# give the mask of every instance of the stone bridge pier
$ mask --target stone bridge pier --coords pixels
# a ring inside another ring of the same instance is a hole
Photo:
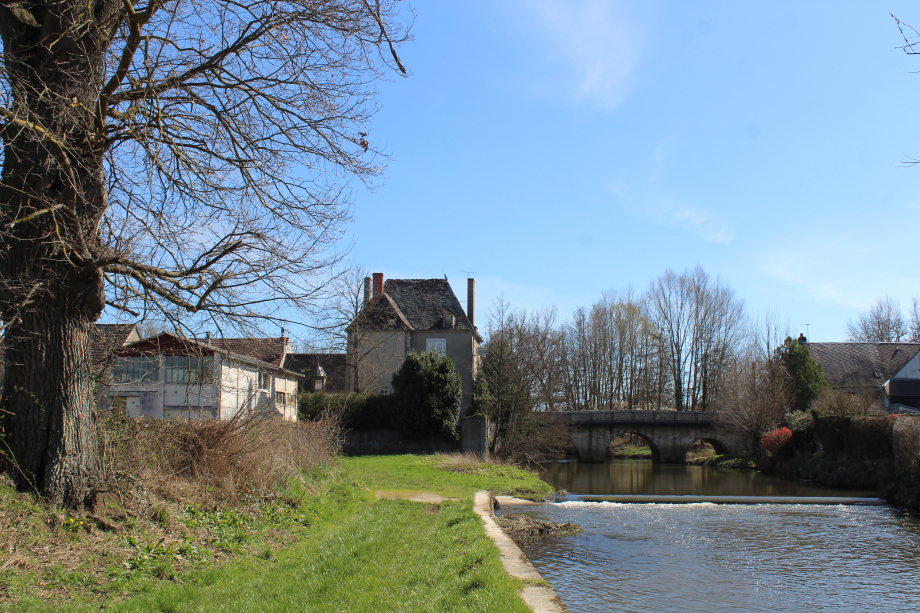
[[[618,437],[627,434],[636,434],[648,442],[654,462],[683,463],[688,449],[695,443],[701,441],[711,444],[717,453],[743,454],[748,452],[747,446],[741,438],[717,429],[718,414],[713,412],[639,411],[575,411],[556,413],[553,418],[568,425],[571,443],[578,450],[580,462],[604,462],[610,443]]]

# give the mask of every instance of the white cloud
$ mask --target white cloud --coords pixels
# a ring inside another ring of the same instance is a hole
[[[558,69],[553,76],[541,84],[557,91],[561,89],[569,92],[573,101],[603,108],[615,108],[627,97],[633,87],[635,72],[640,59],[645,37],[640,17],[626,9],[625,3],[613,0],[586,0],[563,2],[556,0],[522,0],[515,4],[515,11],[510,18],[520,20],[523,16],[523,24],[531,27],[527,34],[531,42],[537,42],[545,60]]]
[[[660,225],[673,225],[691,231],[704,240],[714,243],[731,243],[734,236],[734,229],[732,225],[717,214],[702,208],[687,204],[652,187],[647,188],[637,195],[623,183],[611,190],[625,209],[635,215],[645,217]]]

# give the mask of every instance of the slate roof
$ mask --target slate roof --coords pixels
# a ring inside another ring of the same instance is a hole
[[[384,294],[389,296],[414,330],[437,330],[446,329],[443,325],[443,313],[450,310],[455,316],[454,330],[473,330],[465,312],[446,279],[387,279],[384,284]]]
[[[285,354],[286,337],[268,338],[211,338],[204,343],[234,353],[250,357],[280,367]]]
[[[846,342],[808,342],[803,344],[812,356],[822,367],[828,383],[833,388],[862,387],[877,387],[882,385],[893,376],[913,357],[920,351],[920,343]],[[877,371],[880,376],[874,376]]]
[[[326,378],[325,391],[335,393],[347,391],[347,371],[346,354],[314,353],[288,353],[284,361],[284,368],[299,373],[305,373],[304,382],[310,382],[320,366],[325,372]]]

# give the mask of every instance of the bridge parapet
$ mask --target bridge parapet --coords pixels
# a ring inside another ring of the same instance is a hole
[[[611,411],[568,411],[553,413],[552,419],[575,426],[642,424],[655,424],[668,425],[681,424],[714,425],[719,421],[718,413],[713,411],[664,411],[642,410],[615,410]]]

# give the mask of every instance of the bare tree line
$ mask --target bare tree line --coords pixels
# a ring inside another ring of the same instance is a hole
[[[860,313],[855,320],[847,323],[848,340],[856,342],[920,342],[920,302],[917,297],[912,298],[910,307],[905,315],[902,311],[899,301],[887,296],[878,300],[866,311]]]
[[[668,270],[652,282],[647,291],[639,295],[632,289],[605,292],[592,306],[577,309],[568,321],[560,322],[554,307],[530,313],[512,311],[501,301],[487,332],[490,344],[499,330],[503,343],[519,348],[519,367],[533,373],[529,380],[534,407],[544,410],[672,409],[677,410],[704,410],[714,408],[719,401],[727,367],[746,352],[753,337],[742,301],[725,281],[711,277],[700,266],[680,273]]]

